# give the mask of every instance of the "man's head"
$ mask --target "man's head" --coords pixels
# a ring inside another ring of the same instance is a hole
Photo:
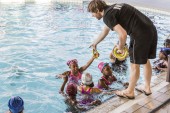
[[[89,3],[88,8],[88,12],[91,12],[93,17],[96,17],[99,21],[103,16],[103,14],[102,14],[104,10],[108,5],[102,0],[93,0]]]

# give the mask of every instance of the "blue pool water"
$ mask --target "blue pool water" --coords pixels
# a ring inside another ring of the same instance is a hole
[[[66,65],[67,60],[74,58],[77,58],[80,66],[84,65],[92,57],[92,50],[88,47],[98,35],[104,25],[102,21],[99,21],[92,17],[86,10],[86,5],[79,5],[54,3],[49,5],[28,4],[20,5],[13,4],[7,5],[0,5],[0,113],[4,112],[8,109],[7,104],[9,97],[19,95],[25,100],[25,113],[60,113],[68,111],[73,111],[65,102],[63,97],[58,92],[62,82],[64,82],[60,79],[55,79],[55,75],[70,69]],[[108,56],[113,46],[118,40],[117,35],[112,31],[107,38],[97,47],[100,54],[100,57],[94,61],[87,71],[91,73],[93,76],[94,83],[96,84],[101,75],[97,66],[100,61],[109,62]],[[168,16],[155,13],[151,13],[143,11],[155,24],[158,30],[158,34],[159,38],[158,43],[158,49],[163,46],[163,41],[170,33],[170,17]],[[125,81],[128,80],[129,72],[128,68],[127,71],[123,73],[114,73],[118,78]],[[114,84],[115,89],[121,87],[119,84]],[[127,65],[129,60],[128,58]]]

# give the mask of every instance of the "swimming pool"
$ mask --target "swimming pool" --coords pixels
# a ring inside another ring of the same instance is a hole
[[[66,64],[67,60],[74,58],[77,58],[80,66],[85,64],[90,58],[92,54],[92,50],[88,47],[97,36],[100,32],[103,26],[103,22],[92,18],[90,14],[86,12],[86,5],[64,4],[55,3],[53,4],[44,5],[34,4],[30,4],[18,5],[14,4],[10,5],[0,5],[0,87],[0,108],[0,112],[4,112],[8,109],[7,104],[9,98],[13,95],[19,95],[24,99],[25,103],[25,113],[59,113],[67,111],[70,111],[71,108],[64,102],[64,98],[58,93],[60,86],[63,81],[59,79],[55,79],[55,75],[69,69]],[[114,43],[118,41],[117,35],[112,31],[107,38],[98,46],[98,50],[101,56],[96,60],[92,64],[87,71],[93,75],[93,79],[96,84],[101,75],[97,66],[100,61],[108,62],[109,61],[108,57]],[[143,12],[150,17],[155,24],[158,30],[158,34],[159,38],[158,43],[158,49],[163,46],[163,41],[170,32],[170,16],[147,12]],[[129,73],[127,69],[127,72],[122,74],[116,72],[115,74],[118,78],[123,80],[128,79]]]

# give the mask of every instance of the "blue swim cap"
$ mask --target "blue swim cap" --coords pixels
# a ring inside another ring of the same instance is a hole
[[[170,53],[170,48],[161,48],[161,51],[159,52],[161,52],[167,57]]]
[[[18,113],[24,110],[24,102],[22,98],[18,96],[14,97],[11,97],[8,103],[9,110],[13,113]]]

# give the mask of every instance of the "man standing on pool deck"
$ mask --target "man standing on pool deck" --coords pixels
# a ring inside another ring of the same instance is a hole
[[[144,76],[145,84],[143,88],[137,89],[148,95],[152,94],[151,93],[150,84],[151,80],[152,70],[151,65],[149,59],[153,59],[156,57],[157,39],[157,31],[155,27],[150,19],[135,8],[127,4],[114,4],[110,6],[105,3],[104,1],[100,0],[93,0],[89,3],[88,8],[88,12],[92,13],[92,16],[97,18],[99,21],[103,16],[103,20],[106,25],[101,33],[91,46],[94,49],[96,49],[98,43],[100,43],[108,34],[110,30],[110,29],[116,31],[118,34],[119,39],[119,43],[117,47],[119,53],[123,53],[123,47],[125,46],[127,35],[131,36],[130,37],[129,53],[130,59],[130,79],[128,88],[122,91],[115,91],[116,95],[122,97],[130,99],[134,99],[135,96],[134,91],[136,83],[139,78],[140,72],[140,65],[143,64],[144,66]]]

